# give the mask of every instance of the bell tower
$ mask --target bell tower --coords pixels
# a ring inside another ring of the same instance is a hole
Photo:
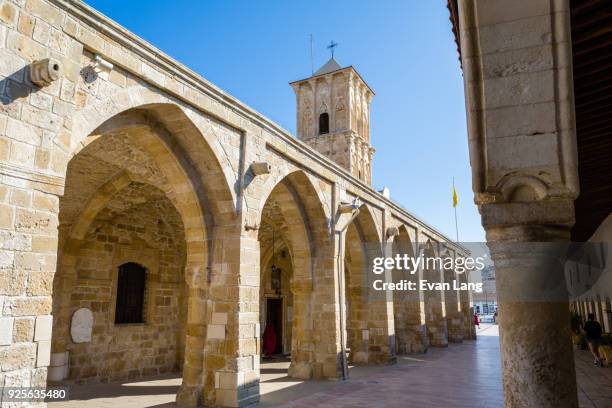
[[[355,177],[371,185],[371,164],[374,151],[370,143],[370,106],[374,92],[352,66],[342,68],[333,57],[309,78],[290,83],[296,93],[297,111],[297,134],[298,138],[346,169]]]

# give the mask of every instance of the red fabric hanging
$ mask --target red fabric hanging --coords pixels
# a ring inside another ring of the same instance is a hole
[[[264,356],[271,356],[274,352],[276,348],[276,340],[277,342],[276,335],[274,325],[271,321],[266,327],[264,331],[263,340],[263,348]]]

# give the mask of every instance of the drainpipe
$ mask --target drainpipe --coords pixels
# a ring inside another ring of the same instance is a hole
[[[357,199],[352,203],[339,203],[337,224],[340,217],[344,214],[351,214],[349,220],[339,229],[335,231],[338,236],[337,276],[338,280],[338,294],[340,314],[340,328],[341,348],[342,380],[346,380],[349,378],[345,334],[346,330],[345,325],[346,318],[345,313],[345,305],[344,272],[344,266],[345,248],[343,242],[343,237],[345,232],[349,225],[353,222],[360,212],[359,208],[361,205]]]

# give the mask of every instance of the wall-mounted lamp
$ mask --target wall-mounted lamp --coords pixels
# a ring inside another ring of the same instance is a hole
[[[97,72],[106,71],[110,71],[113,69],[114,65],[97,54],[94,59],[94,63],[93,66],[96,71]]]
[[[361,206],[362,205],[358,198],[355,198],[355,199],[352,203],[342,202],[339,205],[338,209],[339,213],[343,214],[346,213],[350,213],[354,211],[354,210],[358,210]]]

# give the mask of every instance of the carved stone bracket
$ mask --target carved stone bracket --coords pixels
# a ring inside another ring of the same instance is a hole
[[[399,229],[396,227],[388,227],[386,231],[386,238],[388,239],[395,236],[399,235]]]

